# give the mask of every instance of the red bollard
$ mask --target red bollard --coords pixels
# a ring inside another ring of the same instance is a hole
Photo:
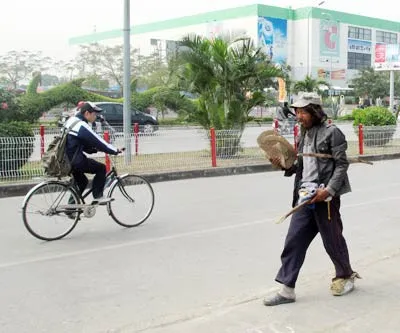
[[[212,128],[210,130],[210,135],[211,151],[212,167],[216,167],[217,166],[216,159],[216,137],[215,130],[216,129]]]
[[[111,168],[110,163],[110,159],[108,154],[105,154],[105,160],[106,172],[109,172]],[[104,131],[104,139],[108,144],[110,141],[109,132],[107,131],[108,130]]]
[[[134,127],[133,129],[135,141],[135,154],[138,155],[139,138],[139,125],[138,123],[134,123]]]
[[[43,157],[45,150],[45,141],[44,139],[45,129],[44,125],[40,125],[40,151],[41,157]]]
[[[359,143],[359,154],[362,155],[363,155],[364,151],[363,153],[364,141],[363,130],[363,126],[364,125],[360,124],[358,126],[359,131],[358,135]]]
[[[273,126],[274,130],[277,134],[278,131],[279,125],[278,119],[274,119]]]
[[[299,125],[297,124],[295,125],[294,126],[293,132],[294,136],[294,149],[297,153],[297,148],[299,133]]]

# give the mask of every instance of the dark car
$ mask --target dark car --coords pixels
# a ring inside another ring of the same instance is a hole
[[[94,104],[103,109],[102,115],[107,122],[109,124],[113,127],[123,127],[123,103],[105,102],[95,102]],[[139,123],[139,130],[147,134],[150,134],[157,130],[159,126],[157,119],[153,116],[140,111],[135,109],[131,109],[131,124]],[[78,110],[75,108],[68,112],[63,114],[60,123],[61,126],[70,116],[74,114]]]

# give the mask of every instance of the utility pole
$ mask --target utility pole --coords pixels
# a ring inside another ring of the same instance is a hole
[[[123,71],[124,75],[123,92],[123,124],[124,130],[125,164],[130,164],[131,160],[131,107],[130,74],[130,0],[124,0],[124,26],[123,30],[124,34],[124,44]]]

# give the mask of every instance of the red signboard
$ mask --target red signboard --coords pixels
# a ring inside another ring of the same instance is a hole
[[[384,44],[376,44],[375,49],[375,62],[378,63],[384,63],[386,58],[386,45]]]

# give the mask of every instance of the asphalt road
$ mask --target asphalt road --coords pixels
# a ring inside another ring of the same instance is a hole
[[[279,258],[289,221],[277,226],[274,221],[289,209],[293,179],[282,177],[281,171],[267,173],[155,183],[156,204],[153,214],[146,223],[135,229],[124,229],[115,224],[102,210],[94,218],[83,220],[67,238],[56,242],[42,242],[29,235],[23,226],[20,210],[22,197],[0,199],[1,220],[0,232],[0,332],[10,333],[63,332],[85,333],[112,332],[163,332],[163,328],[174,333],[174,326],[189,318],[198,318],[238,303],[260,298],[269,290],[275,287],[274,278],[279,265]],[[398,249],[400,229],[398,203],[400,199],[398,173],[400,161],[375,162],[374,166],[351,164],[350,170],[353,192],[342,197],[342,214],[353,265],[356,270],[358,263]],[[312,281],[327,293],[310,297],[320,297],[321,305],[329,297],[328,290],[333,268],[318,237],[313,243],[299,280],[301,284],[317,275],[322,277]]]

